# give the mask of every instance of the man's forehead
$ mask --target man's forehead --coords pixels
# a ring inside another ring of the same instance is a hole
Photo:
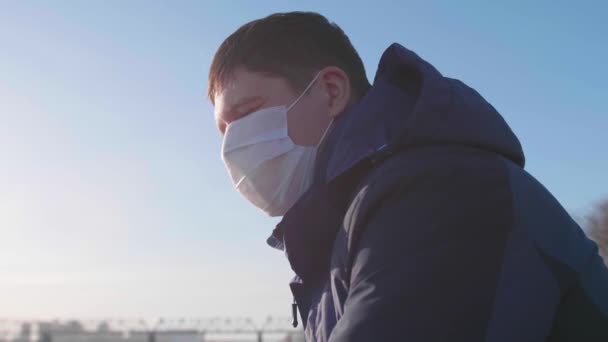
[[[246,84],[238,81],[233,78],[226,81],[219,90],[215,97],[215,109],[217,114],[222,113],[230,110],[236,106],[245,98],[255,96],[256,91],[256,87],[250,87]]]
[[[240,68],[226,76],[226,77],[221,84],[215,97],[216,105],[221,105],[227,107],[235,105],[243,98],[257,95],[261,86],[264,81],[264,77],[256,73],[249,72],[241,68]]]
[[[215,97],[215,107],[214,109],[216,120],[220,120],[225,122],[229,122],[239,117],[240,114],[238,109],[246,103],[258,100],[264,97],[265,82],[264,77],[247,72],[235,72],[223,82]]]
[[[242,96],[247,96],[247,93],[250,93],[255,90],[255,87],[248,87],[248,83],[247,80],[240,80],[233,76],[229,76],[221,85],[216,96],[216,102],[221,102],[225,105],[230,105],[238,102],[238,98]]]

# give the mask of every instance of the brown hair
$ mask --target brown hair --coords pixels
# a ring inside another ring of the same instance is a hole
[[[252,21],[240,27],[223,42],[216,53],[210,67],[208,83],[208,97],[213,103],[216,94],[222,88],[232,72],[241,65],[250,71],[263,73],[284,78],[295,91],[302,91],[317,71],[327,66],[340,67],[349,77],[354,97],[358,98],[364,95],[370,87],[362,61],[346,35],[339,26],[330,22],[321,14],[310,12],[291,12],[273,14],[264,18]]]

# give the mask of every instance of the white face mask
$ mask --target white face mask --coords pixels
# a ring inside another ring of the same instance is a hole
[[[313,172],[317,149],[327,133],[329,126],[316,146],[304,146],[296,145],[288,135],[288,126],[287,113],[303,96],[314,83],[319,74],[317,74],[304,91],[289,107],[285,106],[272,107],[259,110],[229,124],[225,133],[222,149],[222,158],[237,190],[254,205],[271,216],[282,216],[312,184]]]

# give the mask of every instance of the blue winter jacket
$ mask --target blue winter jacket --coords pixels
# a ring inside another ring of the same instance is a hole
[[[597,248],[550,193],[524,169],[524,156],[520,143],[498,112],[474,90],[457,80],[444,77],[431,65],[412,52],[394,43],[383,55],[372,87],[364,97],[340,116],[334,124],[318,155],[314,185],[285,215],[268,240],[269,244],[284,251],[296,276],[290,285],[309,341],[506,341],[608,341],[608,270],[599,257]]]

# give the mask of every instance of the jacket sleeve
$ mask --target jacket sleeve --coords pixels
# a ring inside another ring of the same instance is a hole
[[[483,341],[491,314],[507,237],[512,223],[511,200],[507,181],[498,173],[489,174],[467,170],[449,170],[421,177],[407,185],[403,185],[381,203],[370,216],[362,231],[353,255],[350,273],[350,284],[342,315],[330,337],[330,341]]]

